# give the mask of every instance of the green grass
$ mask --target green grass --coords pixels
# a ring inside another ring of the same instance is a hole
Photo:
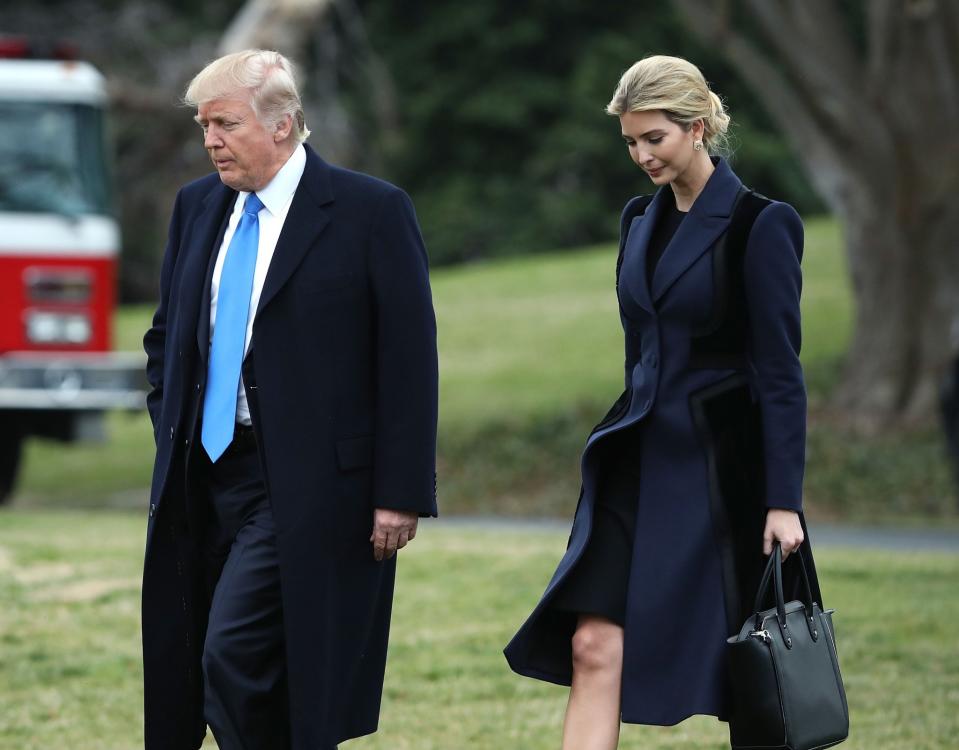
[[[143,746],[138,594],[145,521],[124,512],[0,511],[0,696],[0,747],[21,750],[124,750]],[[449,527],[425,522],[415,543],[402,553],[380,733],[342,746],[347,750],[503,750],[544,750],[558,747],[566,690],[512,675],[499,651],[535,603],[565,545],[565,532]],[[959,640],[954,625],[958,618],[959,555],[820,549],[816,552],[827,605],[837,607],[836,630],[852,719],[850,750],[929,750],[952,748],[959,730]],[[725,724],[699,716],[674,728],[624,727],[623,749],[697,748],[725,748]]]
[[[616,398],[623,388],[623,338],[613,288],[617,247],[611,245],[560,254],[531,256],[434,272],[434,287],[440,339],[442,386],[441,411],[444,426],[454,431],[470,430],[479,419],[491,422],[554,416],[577,404],[602,407]],[[836,222],[817,219],[808,221],[803,307],[804,327],[803,359],[813,396],[819,398],[832,383],[849,337],[852,311]]]
[[[623,340],[613,289],[616,246],[606,245],[580,251],[529,256],[434,271],[433,286],[439,330],[441,382],[439,460],[440,501],[444,512],[501,513],[516,515],[568,515],[577,496],[578,459],[585,435],[623,388]],[[850,333],[852,309],[837,222],[822,218],[806,220],[803,305],[804,335],[803,357],[813,417],[810,424],[807,505],[815,514],[859,520],[899,520],[905,515],[955,519],[956,511],[940,438],[935,428],[870,439],[856,438],[832,424],[823,410],[824,401],[837,376]],[[57,443],[30,441],[19,501],[24,506],[142,506],[153,454],[152,435],[145,415],[114,414],[109,418],[110,439],[107,444],[65,447]],[[138,350],[152,310],[141,305],[120,310],[115,338],[119,349]]]
[[[432,282],[438,325],[441,378],[441,416],[443,427],[453,430],[471,430],[477,422],[549,416],[577,402],[602,404],[620,394],[623,380],[623,338],[613,289],[616,245],[605,245],[576,251],[537,255],[434,270]],[[848,339],[852,313],[837,223],[827,219],[807,220],[803,304],[804,332],[803,358],[812,392],[818,396],[832,382]],[[143,333],[149,325],[152,307],[125,307],[118,317],[115,335],[117,349],[141,350]]]

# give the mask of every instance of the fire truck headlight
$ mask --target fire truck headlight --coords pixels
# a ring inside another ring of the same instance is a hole
[[[28,340],[34,344],[59,344],[82,345],[88,343],[92,336],[92,326],[87,315],[80,313],[66,313],[31,311],[26,315],[26,332]]]
[[[91,338],[92,331],[89,319],[84,315],[71,315],[64,316],[63,327],[63,332],[65,340],[71,344],[86,344]]]

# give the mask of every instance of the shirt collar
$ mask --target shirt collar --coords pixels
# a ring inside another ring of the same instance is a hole
[[[306,154],[303,145],[299,144],[286,162],[280,169],[274,177],[263,189],[256,191],[257,196],[272,215],[276,216],[284,209],[295,192],[305,169],[306,161]],[[240,191],[236,206],[243,206],[249,191]]]

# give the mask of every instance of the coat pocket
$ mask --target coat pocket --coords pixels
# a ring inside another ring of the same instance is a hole
[[[372,466],[373,459],[373,435],[360,436],[342,439],[336,442],[336,455],[337,465],[340,471],[346,472]]]

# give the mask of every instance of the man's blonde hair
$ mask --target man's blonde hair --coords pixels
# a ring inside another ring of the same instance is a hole
[[[292,119],[292,133],[297,142],[303,142],[311,133],[305,125],[305,118],[299,93],[297,87],[294,67],[288,59],[276,51],[251,49],[226,55],[210,63],[192,79],[183,98],[184,103],[195,107],[202,103],[221,98],[231,98],[247,94],[258,119],[266,125],[273,126],[288,114]]]

